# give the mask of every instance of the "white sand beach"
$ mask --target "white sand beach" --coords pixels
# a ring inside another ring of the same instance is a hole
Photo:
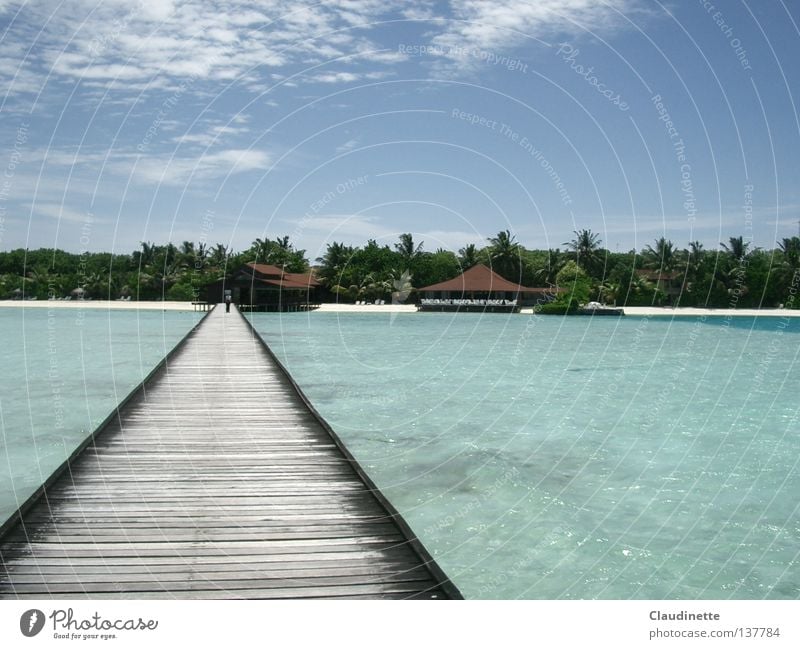
[[[776,309],[711,309],[687,307],[672,308],[668,307],[624,307],[624,314],[634,316],[690,317],[712,316],[723,317],[752,317],[756,316],[777,317],[800,317],[800,310]],[[416,306],[412,304],[359,305],[340,303],[321,304],[315,311],[320,312],[351,313],[416,313]],[[524,315],[533,313],[533,308],[524,308],[519,312]]]
[[[70,300],[0,300],[0,308],[40,308],[93,309],[120,309],[178,311],[193,311],[194,307],[191,302],[167,301],[138,301]],[[713,316],[722,317],[752,317],[756,316],[779,317],[800,317],[800,310],[776,309],[709,309],[686,307],[673,308],[669,307],[624,307],[625,314],[632,316],[687,317]],[[326,303],[320,305],[316,312],[343,313],[417,313],[416,305],[411,304],[360,305],[340,303]],[[524,308],[519,312],[523,315],[533,313],[533,308]]]
[[[53,308],[80,309],[104,309],[108,310],[115,309],[153,310],[170,311],[192,311],[194,308],[191,302],[165,301],[122,301],[92,300],[0,300],[0,308],[39,308],[49,309]]]
[[[376,305],[374,304],[360,305],[340,303],[326,303],[321,305],[314,311],[321,312],[354,313],[416,313],[416,306],[412,304],[390,304]]]
[[[726,317],[752,317],[756,316],[777,317],[800,317],[800,310],[780,309],[715,309],[684,307],[673,308],[669,307],[624,307],[625,315],[640,316],[695,317],[707,316]]]

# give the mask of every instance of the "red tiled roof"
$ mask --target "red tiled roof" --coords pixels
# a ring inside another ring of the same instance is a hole
[[[254,272],[258,280],[268,282],[280,286],[288,288],[313,288],[320,285],[319,281],[314,277],[313,273],[294,273],[284,272],[282,268],[274,265],[251,263],[245,264],[246,268]]]
[[[257,279],[259,283],[281,288],[296,289],[305,289],[312,288],[315,287],[304,282],[296,282],[286,279],[277,280],[267,279]]]
[[[526,287],[516,284],[505,279],[482,263],[472,267],[457,277],[449,280],[418,289],[419,292],[430,291],[479,292],[489,292],[538,293],[552,292],[551,289]]]
[[[315,287],[320,286],[320,282],[316,278],[313,273],[285,273],[284,278],[294,283],[301,284],[305,287]]]
[[[250,262],[245,264],[246,266],[260,275],[271,276],[280,276],[284,274],[283,269],[277,266],[268,264],[259,264]]]

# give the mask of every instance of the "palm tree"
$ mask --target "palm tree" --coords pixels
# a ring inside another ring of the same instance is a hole
[[[134,261],[136,266],[140,271],[154,263],[157,250],[157,246],[153,243],[144,242],[140,242],[142,250],[140,251],[135,251],[133,254]]]
[[[615,305],[620,291],[620,285],[616,283],[608,281],[603,281],[598,288],[598,298],[600,302],[607,304],[611,304]]]
[[[791,269],[796,270],[800,265],[800,237],[794,236],[790,238],[784,238],[778,243],[778,247],[781,251],[787,264]]]
[[[507,279],[519,278],[521,265],[521,249],[519,244],[509,230],[499,232],[495,237],[488,238],[490,244],[489,251],[491,262],[494,270]]]
[[[183,241],[180,247],[180,265],[184,268],[193,268],[202,267],[206,255],[205,248],[205,244],[200,244],[200,248],[196,248],[194,243],[190,241]]]
[[[250,250],[254,255],[256,262],[266,262],[269,260],[270,252],[270,245],[269,239],[265,240],[257,238],[252,242]]]
[[[661,237],[655,241],[655,247],[648,244],[644,252],[647,258],[647,265],[652,268],[657,268],[663,272],[669,272],[673,270],[677,263],[677,250],[671,241]]]
[[[319,276],[330,284],[342,284],[341,277],[348,265],[351,261],[354,251],[352,247],[339,242],[334,242],[328,245],[324,256],[317,258],[317,262],[321,267],[319,272]]]
[[[691,258],[699,259],[704,253],[703,248],[703,244],[697,240],[690,242],[690,250],[689,250]]]
[[[742,236],[737,237],[729,237],[730,246],[723,243],[719,243],[725,251],[731,256],[732,260],[740,264],[749,254],[748,249],[750,245],[750,242],[745,242]]]
[[[394,245],[397,252],[398,252],[407,266],[411,264],[422,252],[423,242],[416,246],[414,244],[412,233],[404,233],[399,236],[400,242]]]
[[[537,270],[534,275],[537,282],[546,284],[552,286],[556,285],[556,277],[558,273],[564,266],[567,260],[566,256],[558,249],[548,249],[548,258],[546,266]]]
[[[225,245],[218,242],[211,250],[209,256],[209,260],[212,266],[219,268],[221,268],[225,266],[229,253],[229,251]]]
[[[584,229],[579,231],[572,231],[575,235],[575,239],[564,243],[568,248],[572,250],[575,256],[575,261],[591,276],[591,270],[596,267],[600,259],[599,251],[602,241],[597,234],[590,230]]]
[[[693,292],[697,283],[701,278],[701,272],[703,264],[703,259],[705,255],[702,242],[697,241],[692,241],[689,245],[689,249],[686,256],[686,284],[688,292]]]
[[[459,250],[459,261],[463,270],[466,270],[474,266],[478,263],[478,252],[475,244],[469,244]]]
[[[49,269],[43,266],[37,266],[29,269],[27,273],[23,278],[23,285],[26,295],[44,296],[45,292],[49,289],[53,281]]]

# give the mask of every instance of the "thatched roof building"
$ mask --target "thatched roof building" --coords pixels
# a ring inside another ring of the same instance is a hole
[[[509,281],[482,263],[470,268],[457,277],[418,289],[420,297],[420,309],[437,311],[450,310],[496,310],[509,311],[516,310],[521,306],[531,305],[552,300],[557,293],[557,289],[545,287],[528,287]]]
[[[321,285],[312,273],[290,273],[277,266],[266,264],[250,263],[245,264],[236,271],[230,280],[220,280],[207,287],[207,301],[212,302],[220,302],[224,300],[226,290],[230,290],[233,301],[244,309],[251,308],[255,310],[282,311],[304,309],[318,303],[317,293]]]

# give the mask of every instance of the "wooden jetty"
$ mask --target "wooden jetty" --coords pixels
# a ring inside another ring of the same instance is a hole
[[[449,599],[461,595],[292,380],[242,315],[218,307],[209,314],[0,530],[0,598],[177,598],[340,598]]]

